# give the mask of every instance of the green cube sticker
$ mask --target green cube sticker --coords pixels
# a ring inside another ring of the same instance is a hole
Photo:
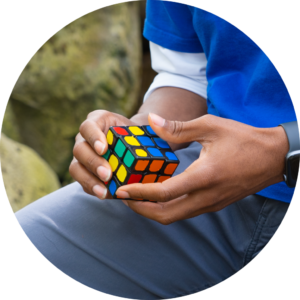
[[[109,149],[107,151],[103,156],[107,161],[110,154],[111,153]]]
[[[135,159],[134,157],[128,149],[124,158],[124,162],[126,166],[130,168]]]
[[[121,159],[123,155],[126,149],[126,148],[122,141],[119,139],[116,145],[114,150],[115,150],[116,153]]]

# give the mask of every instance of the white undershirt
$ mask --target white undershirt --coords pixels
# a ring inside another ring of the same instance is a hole
[[[191,91],[207,99],[207,88],[206,69],[207,61],[204,53],[186,53],[170,50],[162,47],[150,41],[151,61],[152,69],[159,73],[158,74],[150,86],[144,97],[144,102],[154,90],[160,87],[177,87]]]

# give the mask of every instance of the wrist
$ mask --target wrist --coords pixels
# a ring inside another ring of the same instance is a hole
[[[269,138],[265,139],[268,145],[267,149],[269,149],[269,154],[271,157],[271,164],[273,164],[269,167],[274,171],[274,175],[276,179],[276,182],[280,182],[284,180],[285,168],[285,159],[287,154],[289,150],[289,143],[284,129],[280,126],[272,128],[265,129],[261,129],[265,131],[266,131]]]

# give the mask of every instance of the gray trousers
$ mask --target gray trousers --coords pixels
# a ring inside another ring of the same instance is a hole
[[[288,208],[288,204],[256,195],[249,196],[215,213],[209,213],[190,219],[165,226],[136,214],[119,200],[101,200],[85,193],[77,182],[51,194],[35,202],[16,213],[17,218],[28,237],[44,256],[59,269],[76,280],[94,289],[113,295],[135,299],[147,299],[170,298],[186,295],[200,291],[219,283],[235,273],[253,259],[269,241],[279,226]],[[193,143],[188,148],[175,152],[181,162],[176,172],[178,174],[190,165],[199,155],[201,147],[198,143]]]

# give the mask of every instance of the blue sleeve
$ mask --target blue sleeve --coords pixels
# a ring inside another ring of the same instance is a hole
[[[166,1],[148,0],[146,10],[146,17],[144,31],[144,37],[150,41],[168,49],[181,52],[190,53],[195,53],[204,52],[198,37],[194,29],[193,24],[192,14],[188,6],[183,4]]]

